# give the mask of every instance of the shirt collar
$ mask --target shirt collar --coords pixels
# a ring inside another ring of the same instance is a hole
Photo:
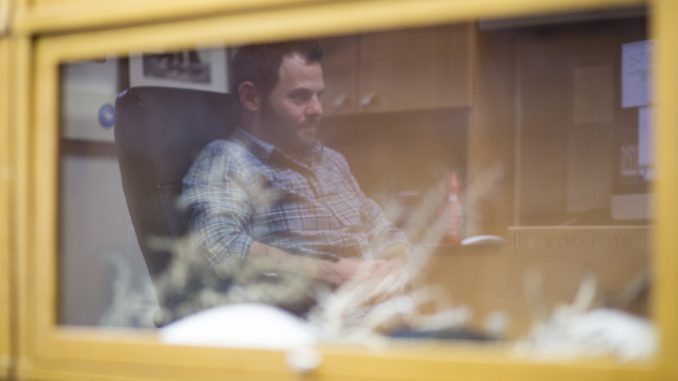
[[[231,139],[240,143],[247,147],[250,151],[261,159],[267,161],[271,160],[273,154],[276,152],[295,162],[300,162],[306,165],[319,163],[325,146],[320,142],[315,145],[307,157],[300,160],[291,157],[275,146],[255,136],[241,127],[236,127],[231,136]]]
[[[258,138],[241,127],[236,127],[231,136],[231,140],[238,142],[247,148],[258,157],[264,161],[268,161],[276,148],[275,146],[264,141]]]

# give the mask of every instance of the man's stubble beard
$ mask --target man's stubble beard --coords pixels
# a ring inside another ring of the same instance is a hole
[[[271,138],[276,146],[286,152],[291,150],[290,154],[306,154],[312,151],[320,141],[318,136],[320,124],[319,118],[308,122],[303,126],[288,123],[282,118],[280,118],[271,106],[269,98],[265,97],[262,103],[260,120],[262,131]],[[299,127],[306,127],[306,125],[311,126],[315,129],[315,136],[311,142],[306,142],[299,137]]]

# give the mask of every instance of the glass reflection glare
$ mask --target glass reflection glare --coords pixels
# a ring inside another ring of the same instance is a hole
[[[656,335],[647,315],[652,281],[649,274],[650,186],[653,179],[650,145],[652,103],[638,70],[651,77],[645,17],[627,16],[574,23],[510,24],[470,23],[249,46],[225,47],[64,64],[61,71],[60,244],[60,324],[157,328],[166,342],[275,347],[323,342],[365,343],[390,338],[496,341],[517,340],[524,352],[563,357],[612,354],[621,359],[646,359],[655,351]],[[218,334],[202,334],[195,327],[219,326]],[[279,341],[242,338],[268,336]],[[278,329],[256,331],[259,324]],[[277,336],[287,329],[296,335]]]

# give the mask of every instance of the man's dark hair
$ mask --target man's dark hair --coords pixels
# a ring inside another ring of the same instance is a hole
[[[231,61],[231,93],[238,97],[238,88],[245,81],[251,81],[265,96],[269,95],[278,82],[278,72],[284,56],[295,54],[299,54],[309,63],[321,62],[322,53],[319,42],[315,40],[298,40],[277,43],[249,45],[238,48]]]

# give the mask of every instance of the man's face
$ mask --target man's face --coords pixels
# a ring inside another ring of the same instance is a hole
[[[319,62],[307,63],[303,56],[296,54],[284,56],[279,71],[279,81],[268,97],[262,101],[261,118],[262,126],[265,130],[279,147],[291,153],[303,153],[314,147],[318,141],[318,132],[319,122],[323,112],[320,97],[324,90],[324,84],[322,70]]]

